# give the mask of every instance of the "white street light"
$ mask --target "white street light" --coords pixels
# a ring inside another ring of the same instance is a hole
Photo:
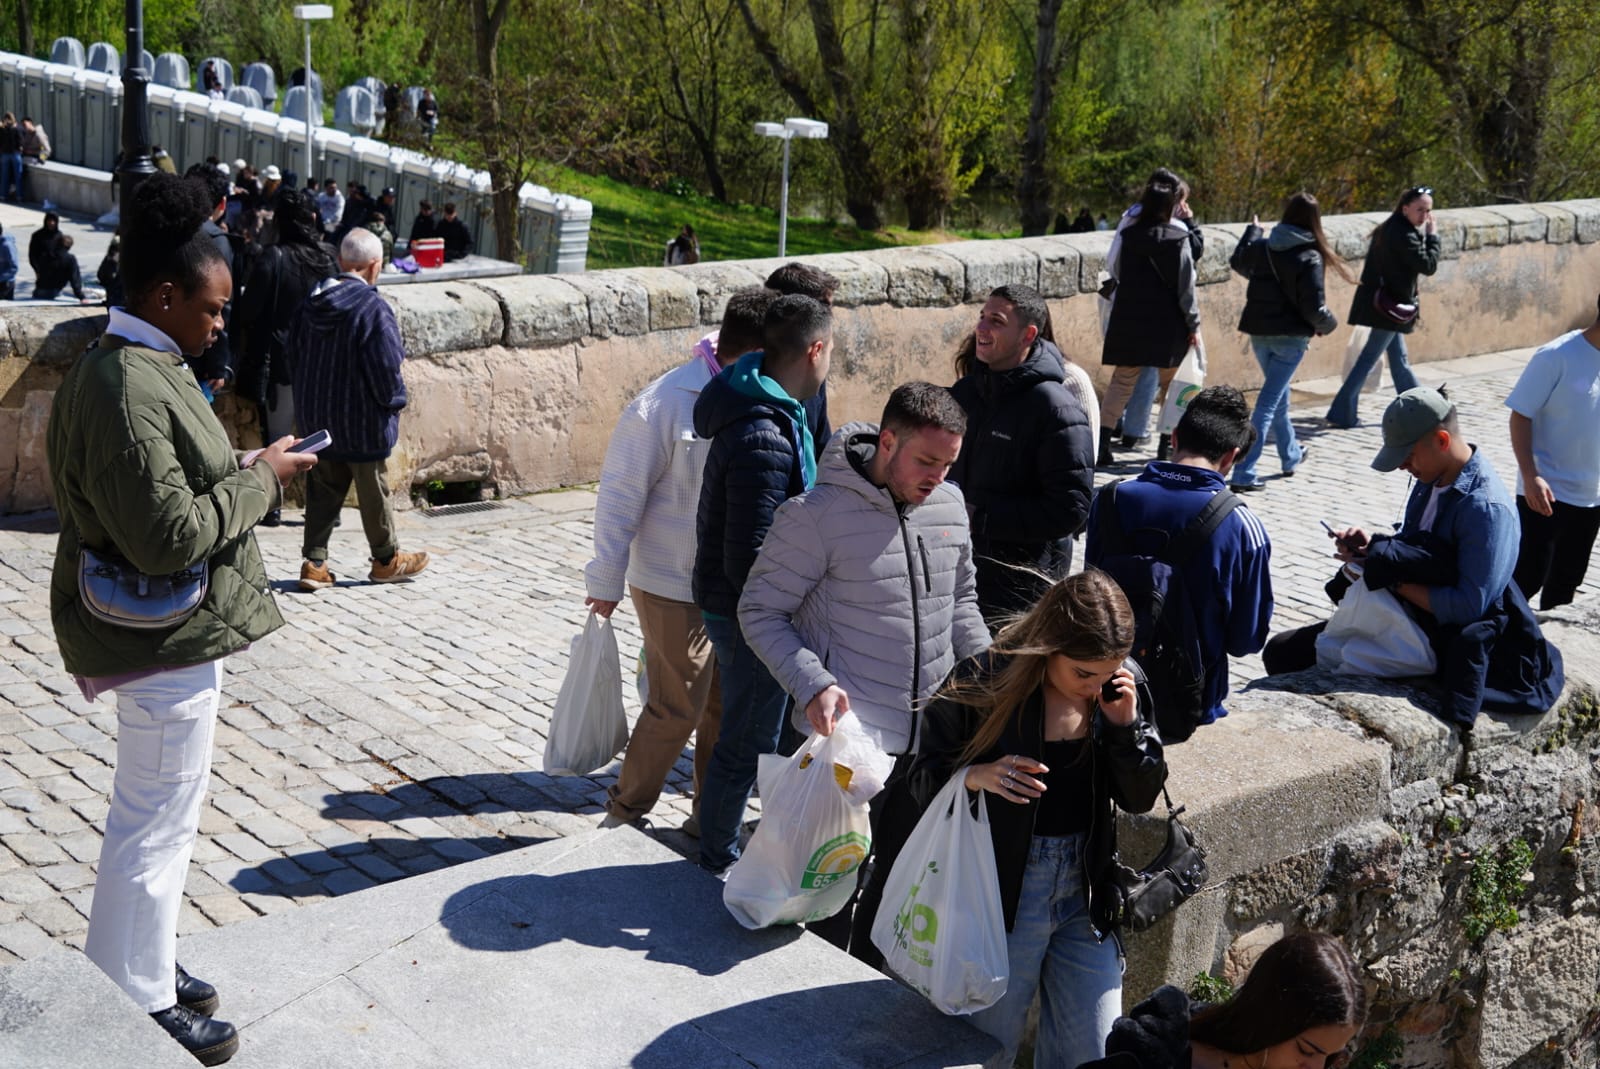
[[[757,135],[778,138],[783,141],[783,157],[780,204],[780,225],[778,254],[780,258],[786,256],[786,239],[789,178],[790,141],[795,138],[812,139],[826,139],[828,135],[828,123],[804,118],[787,118],[784,123],[760,122],[753,124]]]
[[[327,4],[301,4],[293,6],[293,19],[304,21],[304,78],[303,85],[306,102],[305,120],[306,126],[306,181],[312,180],[314,173],[312,108],[313,103],[312,86],[312,70],[310,25],[312,21],[330,20],[333,16],[333,7]],[[320,99],[316,103],[320,109]]]

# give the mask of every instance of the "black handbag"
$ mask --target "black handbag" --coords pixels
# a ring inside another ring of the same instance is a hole
[[[1099,893],[1106,911],[1105,917],[1110,926],[1137,932],[1144,931],[1202,889],[1208,877],[1205,851],[1197,842],[1193,832],[1178,819],[1185,807],[1175,807],[1163,786],[1163,796],[1169,811],[1166,844],[1156,856],[1137,872],[1115,859]]]
[[[1372,300],[1374,308],[1380,316],[1400,326],[1407,326],[1416,319],[1419,312],[1419,305],[1415,303],[1407,303],[1399,301],[1389,294],[1380,279],[1378,286],[1374,288]]]

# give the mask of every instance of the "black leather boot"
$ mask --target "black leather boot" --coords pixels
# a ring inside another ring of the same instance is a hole
[[[1100,431],[1096,467],[1105,467],[1116,463],[1111,447],[1114,432],[1114,428],[1102,428]]]
[[[195,1013],[210,1016],[215,1014],[220,1004],[218,994],[213,985],[192,976],[179,963],[176,967],[176,995],[178,1002]]]
[[[195,1012],[179,1004],[150,1016],[203,1065],[212,1066],[224,1063],[236,1053],[238,1048],[238,1036],[236,1028],[232,1025]]]

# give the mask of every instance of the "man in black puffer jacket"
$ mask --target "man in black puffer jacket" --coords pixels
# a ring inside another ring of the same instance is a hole
[[[1089,415],[1064,384],[1064,359],[1055,344],[1039,337],[1049,314],[1041,294],[1027,286],[1012,284],[994,290],[982,310],[976,330],[976,361],[951,390],[969,418],[965,443],[948,479],[960,486],[968,505],[976,563],[979,605],[990,627],[997,627],[1004,616],[1029,608],[1050,580],[1065,576],[1071,564],[1072,537],[1084,528],[1090,507],[1095,454]]]
[[[816,479],[818,453],[802,402],[818,393],[829,368],[832,348],[832,318],[828,307],[809,297],[795,293],[774,300],[765,315],[764,350],[748,353],[703,388],[694,410],[695,434],[710,439],[697,516],[697,551],[691,585],[717,659],[723,708],[722,727],[701,787],[701,865],[720,873],[739,858],[738,835],[760,754],[776,752],[787,696],[743,638],[737,619],[739,597],[779,505],[810,487]]]

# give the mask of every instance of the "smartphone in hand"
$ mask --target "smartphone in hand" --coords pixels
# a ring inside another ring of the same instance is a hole
[[[316,453],[330,445],[332,440],[329,431],[323,429],[294,442],[287,448],[285,452],[296,453]]]
[[[1117,677],[1114,676],[1101,685],[1100,699],[1101,705],[1113,703],[1121,699],[1121,691],[1117,684]]]

